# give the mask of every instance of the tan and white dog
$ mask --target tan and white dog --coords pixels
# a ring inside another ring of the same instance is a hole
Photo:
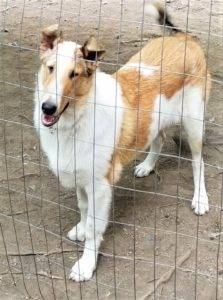
[[[78,202],[81,215],[80,222],[69,231],[68,235],[69,239],[85,241],[83,256],[76,262],[71,271],[70,278],[76,281],[90,280],[96,267],[99,248],[108,223],[109,214],[112,198],[112,190],[111,186],[119,180],[123,167],[134,159],[138,150],[144,150],[150,147],[150,152],[144,161],[135,168],[135,176],[140,177],[147,176],[154,168],[163,143],[163,136],[162,129],[172,124],[182,122],[187,133],[192,155],[192,160],[195,190],[192,202],[192,206],[196,214],[202,215],[210,209],[204,181],[204,165],[202,157],[202,145],[205,105],[208,100],[211,83],[203,51],[194,39],[172,28],[172,36],[154,39],[135,55],[115,75],[109,75],[102,72],[97,68],[97,62],[105,52],[99,45],[96,39],[92,37],[82,46],[70,41],[65,41],[59,31],[57,26],[51,26],[43,30],[41,44],[41,59],[42,63],[38,76],[35,97],[35,105],[34,122],[40,137],[42,148],[48,157],[50,168],[59,178],[61,184],[68,188],[76,187]],[[152,3],[147,8],[148,12],[156,17],[160,24],[165,24],[173,27],[169,17],[161,6]]]

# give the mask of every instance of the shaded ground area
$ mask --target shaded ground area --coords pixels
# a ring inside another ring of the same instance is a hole
[[[66,240],[66,234],[79,218],[74,191],[65,191],[58,183],[56,178],[48,171],[46,159],[40,151],[38,140],[32,123],[34,82],[39,63],[38,54],[38,43],[40,28],[59,21],[67,37],[82,43],[91,34],[99,34],[108,51],[102,69],[111,73],[127,61],[129,57],[140,49],[142,37],[143,43],[157,35],[161,35],[161,29],[146,17],[142,27],[142,1],[126,0],[121,7],[120,1],[99,1],[21,1],[2,1],[0,5],[1,17],[0,115],[0,299],[29,299],[28,295],[35,299],[58,299],[140,299],[162,274],[174,267],[177,258],[185,253],[188,249],[192,250],[190,257],[174,274],[168,282],[160,286],[152,298],[161,299],[216,299],[223,298],[223,253],[221,237],[214,235],[221,231],[221,218],[223,155],[223,139],[222,128],[223,124],[222,55],[222,2],[217,0],[213,1],[211,23],[210,27],[210,1],[206,0],[198,1],[190,0],[189,13],[187,0],[172,0],[168,5],[174,22],[182,28],[188,27],[199,39],[204,48],[213,77],[213,87],[206,117],[206,140],[204,146],[204,158],[206,165],[206,183],[211,206],[210,213],[200,218],[194,215],[190,208],[193,186],[190,153],[184,151],[180,160],[176,156],[179,152],[172,140],[173,132],[177,132],[178,128],[167,131],[167,140],[157,167],[158,173],[143,179],[134,179],[132,170],[134,165],[126,169],[121,180],[114,189],[114,200],[110,219],[111,223],[105,236],[101,251],[97,272],[90,282],[80,284],[68,281],[70,268],[81,254],[83,244],[76,244]],[[16,286],[14,286],[10,270],[12,271]]]

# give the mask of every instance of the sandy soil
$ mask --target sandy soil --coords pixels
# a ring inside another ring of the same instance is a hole
[[[158,278],[175,265],[175,258],[183,255],[190,248],[191,256],[174,274],[169,281],[161,285],[151,298],[162,299],[223,299],[223,250],[220,237],[211,237],[221,230],[221,218],[223,151],[223,139],[222,128],[223,124],[222,55],[222,1],[213,0],[211,24],[211,35],[208,34],[210,17],[210,0],[191,1],[187,23],[187,14],[188,8],[186,0],[171,0],[168,5],[175,23],[183,28],[187,26],[199,39],[204,48],[213,77],[213,88],[206,118],[206,140],[204,146],[204,158],[206,165],[206,183],[211,206],[210,213],[200,218],[194,215],[190,208],[193,186],[190,153],[183,151],[181,160],[169,155],[178,155],[179,151],[172,139],[173,130],[167,131],[168,137],[157,167],[159,174],[152,174],[147,178],[134,180],[132,169],[134,165],[126,169],[120,182],[114,190],[114,199],[111,216],[111,224],[108,229],[102,247],[97,272],[90,282],[79,284],[68,280],[69,270],[80,254],[84,244],[75,244],[66,239],[67,232],[79,218],[74,191],[67,191],[58,185],[57,179],[48,171],[46,159],[39,149],[39,143],[32,123],[34,82],[39,63],[38,52],[39,28],[59,21],[67,37],[82,43],[91,34],[99,34],[108,52],[102,69],[110,73],[115,71],[119,64],[125,63],[131,55],[140,49],[140,37],[144,37],[144,43],[155,35],[161,35],[161,30],[154,23],[146,17],[143,29],[140,22],[142,18],[142,1],[126,0],[122,6],[122,23],[120,0],[102,1],[101,9],[98,1],[78,1],[64,0],[61,7],[61,2],[56,0],[38,1],[1,0],[0,5],[1,17],[0,115],[0,299],[33,299],[135,299],[140,299],[154,283],[154,278]],[[13,272],[15,286],[9,270]]]

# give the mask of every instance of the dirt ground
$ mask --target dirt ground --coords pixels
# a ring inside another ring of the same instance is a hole
[[[48,169],[46,159],[39,149],[39,143],[32,123],[34,83],[39,64],[38,51],[38,41],[40,28],[59,21],[66,36],[81,43],[91,34],[99,34],[107,50],[107,55],[101,68],[110,73],[114,72],[119,64],[125,63],[129,57],[140,49],[140,38],[143,37],[143,44],[148,40],[163,33],[147,16],[142,28],[142,1],[125,0],[121,9],[120,0],[104,1],[88,1],[65,0],[61,2],[56,0],[38,1],[1,0],[0,5],[1,18],[0,113],[0,288],[0,300],[39,299],[140,299],[154,284],[154,280],[175,266],[176,259],[191,249],[190,257],[179,267],[170,279],[156,290],[150,299],[223,299],[223,250],[221,238],[217,233],[221,232],[221,219],[223,168],[223,112],[223,95],[222,82],[223,78],[222,47],[223,29],[222,4],[221,0],[212,0],[211,35],[209,32],[211,0],[190,1],[188,18],[188,0],[170,0],[168,4],[174,23],[193,32],[199,39],[208,58],[208,64],[213,76],[213,88],[206,116],[206,139],[204,145],[204,160],[206,164],[206,184],[211,206],[210,212],[202,217],[195,216],[190,207],[193,190],[192,172],[189,151],[182,151],[181,159],[170,155],[178,155],[179,151],[172,139],[173,134],[177,129],[167,130],[167,140],[157,167],[158,174],[151,174],[148,178],[134,179],[132,171],[134,164],[126,169],[121,180],[114,189],[114,200],[110,219],[111,223],[103,241],[97,272],[91,281],[80,284],[68,280],[69,270],[80,255],[84,244],[76,244],[66,239],[66,234],[79,219],[74,191],[68,191],[63,189]]]

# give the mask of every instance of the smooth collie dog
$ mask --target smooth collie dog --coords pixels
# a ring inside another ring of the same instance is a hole
[[[40,138],[42,148],[48,158],[50,167],[54,174],[59,177],[60,183],[67,188],[76,188],[78,204],[80,211],[80,222],[68,232],[68,239],[85,241],[83,256],[73,266],[69,277],[76,281],[83,281],[91,278],[96,267],[99,248],[108,223],[109,214],[112,198],[112,185],[119,180],[123,167],[135,159],[138,150],[145,150],[150,146],[150,151],[146,159],[135,168],[135,177],[147,176],[154,168],[164,141],[163,128],[181,122],[186,130],[192,154],[192,161],[195,191],[192,202],[192,207],[197,215],[202,215],[209,210],[208,199],[204,179],[204,165],[202,157],[202,143],[204,127],[204,115],[205,105],[208,101],[211,81],[203,51],[196,41],[191,37],[175,29],[163,7],[153,1],[147,7],[147,12],[153,15],[159,23],[167,25],[171,32],[170,36],[154,39],[145,46],[141,51],[133,56],[116,74],[110,75],[100,71],[97,66],[105,51],[99,44],[96,38],[90,37],[83,46],[71,41],[65,41],[56,25],[50,26],[42,31],[40,50],[42,64],[39,71],[35,97],[35,105],[34,122]]]

